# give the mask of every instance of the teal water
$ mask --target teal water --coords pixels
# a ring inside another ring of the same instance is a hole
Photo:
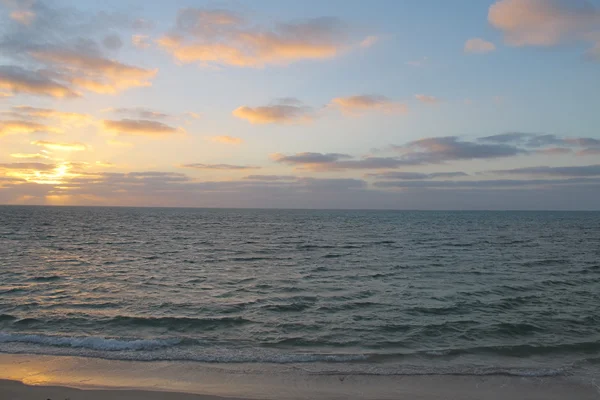
[[[596,374],[600,367],[600,212],[439,212],[250,210],[32,207],[0,207],[0,352],[66,355],[139,360],[181,360],[201,362],[294,364],[313,373],[425,374],[468,374],[553,375]]]

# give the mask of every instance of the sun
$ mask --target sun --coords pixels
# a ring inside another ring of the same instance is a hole
[[[12,172],[9,175],[14,177],[23,179],[28,182],[40,184],[53,185],[59,185],[64,183],[69,179],[80,175],[79,174],[71,172],[72,166],[67,161],[59,164],[53,169],[49,171],[36,170]]]

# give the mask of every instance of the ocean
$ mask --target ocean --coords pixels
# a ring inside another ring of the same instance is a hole
[[[597,377],[600,370],[600,212],[485,212],[270,210],[53,207],[0,206],[0,353],[80,356],[114,360],[158,361],[162,360],[203,363],[295,366],[312,374],[577,376]]]

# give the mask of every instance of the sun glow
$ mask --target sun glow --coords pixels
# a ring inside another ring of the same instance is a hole
[[[55,167],[54,169],[48,171],[34,170],[25,170],[10,172],[7,175],[12,177],[19,178],[32,183],[52,185],[59,185],[70,179],[81,175],[71,171],[73,166],[70,163],[64,162]]]

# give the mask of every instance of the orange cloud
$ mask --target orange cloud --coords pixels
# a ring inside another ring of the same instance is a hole
[[[381,111],[391,113],[396,113],[403,114],[409,111],[406,105],[401,103],[395,102],[385,96],[377,95],[356,95],[354,96],[334,98],[331,102],[332,105],[338,108],[345,114],[354,115],[369,111]]]
[[[51,158],[44,154],[38,153],[34,153],[30,154],[26,153],[14,153],[9,155],[12,156],[10,157],[21,159],[48,159]]]
[[[147,35],[135,34],[136,35],[132,35],[131,41],[134,47],[141,49],[145,49],[151,47],[152,43]]]
[[[24,25],[30,25],[36,17],[36,15],[33,11],[29,10],[15,10],[10,14],[10,18]]]
[[[304,123],[312,121],[314,116],[311,108],[303,105],[301,102],[293,98],[281,99],[272,105],[256,107],[241,106],[231,113],[238,118],[246,120],[252,124],[283,124]]]
[[[151,86],[150,80],[154,78],[158,71],[157,69],[150,70],[121,63],[117,61],[66,50],[42,50],[29,53],[36,59],[68,68],[69,74],[64,77],[64,79],[77,87],[85,89],[93,92],[105,94],[113,94],[125,89],[136,87],[144,87]]]
[[[260,28],[235,13],[221,10],[206,10],[187,8],[179,11],[176,29],[171,33],[163,36],[157,42],[161,47],[169,52],[179,61],[183,63],[217,64],[244,67],[262,67],[266,65],[286,65],[300,60],[323,59],[335,57],[350,46],[347,36],[346,28],[338,20],[331,18],[319,18],[296,24],[279,24],[273,29]],[[362,45],[371,45],[376,40],[371,36],[363,40]]]
[[[251,166],[236,165],[226,164],[211,164],[194,163],[190,164],[185,164],[178,166],[182,168],[187,168],[203,170],[241,170],[254,169],[258,169],[261,167]]]
[[[33,145],[37,145],[51,150],[66,151],[83,151],[87,149],[86,145],[79,143],[62,143],[46,141],[40,141],[34,141],[30,143]]]
[[[501,0],[489,7],[488,18],[490,24],[504,33],[504,38],[506,43],[513,46],[551,46],[565,42],[582,41],[592,42],[596,46],[600,46],[600,38],[598,34],[600,27],[600,10],[592,4],[587,2],[560,0],[551,1],[545,0]]]
[[[78,93],[66,85],[58,82],[50,78],[40,71],[34,71],[15,66],[0,66],[0,88],[12,92],[9,94],[25,94],[46,96],[58,98],[73,97],[79,97]]]
[[[103,126],[106,131],[112,132],[122,135],[153,136],[154,137],[171,135],[185,132],[184,128],[176,128],[157,121],[145,120],[123,119],[119,120],[103,120]]]
[[[217,143],[230,144],[237,145],[243,143],[243,139],[234,137],[231,136],[226,135],[222,136],[215,136],[208,139],[210,140]]]
[[[438,98],[434,96],[427,95],[421,94],[416,94],[415,97],[418,101],[429,104],[436,104],[441,102],[442,101]]]
[[[61,129],[36,122],[29,121],[13,120],[9,120],[0,122],[0,136],[11,134],[27,134],[41,132],[51,132],[56,133],[61,132]]]
[[[469,53],[485,54],[494,51],[497,47],[492,43],[480,38],[473,38],[466,41],[464,47],[464,52]]]
[[[62,123],[79,125],[90,121],[91,116],[87,114],[76,113],[59,111],[54,109],[39,108],[28,106],[16,106],[12,107],[12,111],[8,112],[9,115],[25,119],[54,119],[58,120]]]

